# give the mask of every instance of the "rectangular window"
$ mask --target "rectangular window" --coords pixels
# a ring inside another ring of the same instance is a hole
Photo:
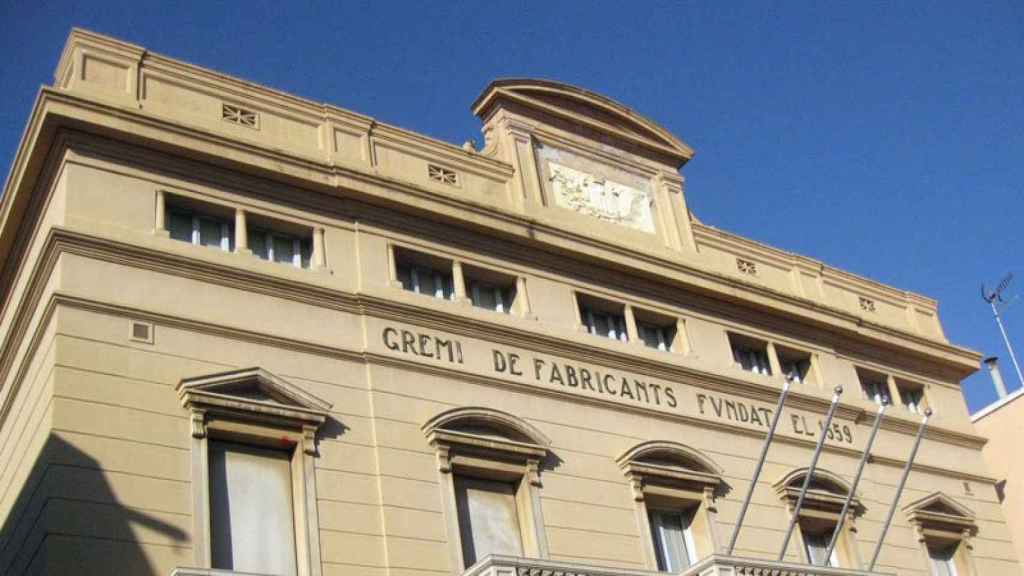
[[[233,220],[226,216],[204,213],[185,206],[169,206],[167,210],[167,225],[169,234],[171,238],[196,245],[217,248],[226,251],[232,251],[234,247],[234,227]]]
[[[957,546],[954,544],[945,546],[929,545],[928,552],[931,563],[933,574],[936,576],[958,576],[958,572],[955,564],[955,558]]]
[[[925,407],[924,389],[922,385],[910,382],[900,380],[896,380],[897,391],[899,395],[901,403],[906,410],[916,414],[920,414],[924,411]]]
[[[819,566],[838,567],[839,565],[835,548],[829,557],[826,556],[834,527],[832,524],[831,529],[802,529],[805,548],[808,557],[813,565]]]
[[[251,228],[248,232],[248,245],[253,254],[262,259],[269,261],[290,264],[296,267],[308,268],[310,264],[311,252],[311,239],[267,229]]]
[[[766,343],[755,339],[730,333],[728,336],[734,360],[736,366],[746,371],[764,375],[772,374]]]
[[[636,322],[637,332],[640,340],[645,346],[662,351],[677,351],[676,340],[679,336],[677,332],[677,319],[672,317],[641,309],[634,309],[634,315]]]
[[[516,277],[485,269],[463,265],[463,273],[466,293],[470,299],[473,306],[507,314],[511,313],[517,293],[516,287],[517,283]]]
[[[677,573],[695,563],[696,559],[695,547],[691,527],[695,509],[682,511],[676,510],[663,510],[649,509],[648,514],[658,568],[662,572]]]
[[[802,384],[806,382],[810,373],[811,363],[811,354],[776,346],[779,363],[782,374],[790,383],[798,384]]]
[[[583,326],[587,329],[588,333],[626,342],[628,337],[624,313],[624,304],[616,303],[581,294],[577,294],[580,317]]]
[[[489,554],[519,556],[523,556],[523,546],[517,509],[516,494],[516,487],[513,483],[457,476],[454,483],[457,513],[462,547],[464,566],[468,568]]]
[[[271,573],[286,576],[297,575],[291,468],[291,457],[287,452],[211,440],[209,444],[209,465],[212,567],[243,572]]]
[[[451,300],[454,295],[454,287],[451,261],[425,254],[396,248],[395,253],[395,262],[397,279],[405,290],[442,299]]]
[[[661,325],[638,321],[637,327],[640,338],[647,347],[654,348],[661,351],[670,351],[676,335],[676,327],[673,325]]]
[[[877,404],[891,404],[891,398],[888,385],[887,376],[883,374],[869,371],[857,368],[857,372],[862,390],[866,397]]]

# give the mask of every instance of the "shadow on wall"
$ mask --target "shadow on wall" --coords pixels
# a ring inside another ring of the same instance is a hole
[[[17,575],[26,573],[148,575],[166,576],[175,565],[192,565],[191,542],[186,528],[191,525],[191,516],[171,509],[179,507],[172,500],[181,502],[181,493],[188,494],[191,486],[186,482],[162,480],[137,475],[103,471],[95,459],[56,434],[50,434],[26,481],[8,489],[20,491],[0,531],[0,574]],[[144,498],[146,509],[126,505],[118,498],[119,494],[128,499]],[[110,483],[114,475],[118,478],[116,493]],[[153,497],[160,493],[178,495],[165,498]],[[9,501],[10,494],[1,494],[0,501]],[[8,462],[6,466],[18,466],[16,462]]]

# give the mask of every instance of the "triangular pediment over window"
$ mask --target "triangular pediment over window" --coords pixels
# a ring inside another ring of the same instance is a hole
[[[945,494],[941,492],[936,492],[910,503],[903,508],[911,523],[921,530],[935,530],[947,532],[974,534],[977,530],[975,515],[972,511]]]
[[[292,428],[319,427],[326,419],[331,407],[329,403],[273,374],[259,367],[254,367],[182,379],[176,388],[183,406],[204,417],[217,416],[241,420],[253,420]]]

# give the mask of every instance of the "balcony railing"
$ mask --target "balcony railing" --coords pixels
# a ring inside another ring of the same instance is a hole
[[[693,566],[684,571],[681,576],[884,576],[895,576],[894,574],[842,568],[835,568],[748,558],[742,558],[729,556],[711,555],[700,560]]]
[[[728,556],[712,555],[702,559],[693,566],[683,571],[679,576],[883,576],[883,573],[840,568],[833,568]],[[595,566],[559,561],[503,556],[489,556],[465,571],[462,576],[664,576],[664,573],[641,570],[634,570]]]

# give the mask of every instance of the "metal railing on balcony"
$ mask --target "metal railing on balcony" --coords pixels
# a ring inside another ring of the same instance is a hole
[[[665,576],[659,572],[588,565],[561,561],[492,555],[485,558],[465,571],[462,576]],[[884,576],[882,573],[840,568],[834,568],[729,556],[711,555],[700,560],[693,566],[683,571],[679,576]]]

